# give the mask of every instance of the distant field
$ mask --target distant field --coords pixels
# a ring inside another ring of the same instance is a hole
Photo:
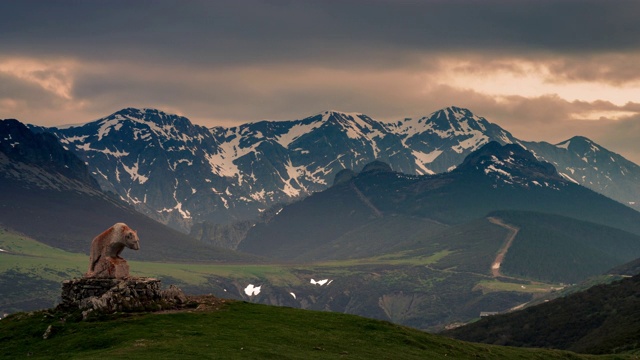
[[[132,276],[161,278],[164,285],[175,284],[189,294],[213,294],[220,297],[289,306],[345,312],[389,319],[418,328],[435,330],[451,322],[467,321],[476,317],[483,311],[502,311],[531,300],[560,285],[536,283],[505,278],[495,279],[485,272],[476,274],[474,267],[465,266],[449,267],[450,256],[460,257],[460,253],[435,246],[430,252],[426,247],[415,251],[402,250],[382,256],[360,259],[334,260],[308,264],[240,264],[198,263],[194,264],[129,261]],[[58,304],[62,280],[83,276],[88,264],[88,255],[72,253],[50,247],[30,238],[2,231],[0,237],[0,267],[0,313],[50,308]],[[250,284],[263,287],[260,296],[247,296],[244,289]],[[311,280],[332,280],[331,286],[314,285]],[[127,258],[128,249],[122,255]]]
[[[30,238],[0,230],[0,249],[5,250],[0,253],[1,260],[0,265],[0,272],[20,269],[30,273],[36,272],[45,279],[58,280],[66,279],[70,276],[81,276],[87,269],[89,260],[88,255],[68,252],[48,246]],[[130,260],[132,275],[137,276],[162,277],[164,275],[184,280],[195,284],[203,280],[203,275],[214,274],[225,276],[255,277],[272,276],[286,276],[286,271],[283,267],[275,265],[220,264],[191,264],[160,262],[147,262]],[[126,258],[127,250],[121,255]],[[44,270],[41,274],[38,270]],[[54,270],[60,273],[54,274]]]
[[[480,290],[484,292],[505,291],[523,292],[530,293],[547,293],[553,291],[559,290],[562,288],[552,284],[535,283],[525,284],[515,283],[511,283],[494,280],[489,281],[480,281],[474,289]]]

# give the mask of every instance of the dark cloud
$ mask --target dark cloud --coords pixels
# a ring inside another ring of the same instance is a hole
[[[529,52],[533,51],[570,52],[625,52],[639,49],[640,25],[635,15],[640,13],[640,2],[627,0],[612,1],[586,0],[473,1],[447,0],[414,2],[392,1],[191,1],[187,3],[175,1],[32,1],[4,1],[0,6],[0,26],[4,51],[37,54],[55,54],[93,59],[134,58],[160,62],[200,62],[215,65],[288,61],[345,62],[361,62],[365,64],[384,64],[407,60],[405,56],[413,53],[464,50]]]
[[[571,82],[575,81],[596,82],[600,82],[615,85],[624,85],[630,83],[636,83],[640,82],[640,48],[632,54],[621,54],[615,53],[599,54],[577,57],[569,57],[557,58],[549,63],[549,69],[551,73],[548,81],[557,82]]]
[[[619,88],[636,86],[640,80],[640,1],[631,0],[483,0],[356,0],[296,1],[221,0],[217,1],[116,0],[76,1],[47,0],[0,1],[0,116],[22,117],[24,121],[51,125],[92,120],[127,106],[154,107],[188,116],[195,122],[209,126],[259,120],[300,118],[329,109],[363,112],[377,119],[392,121],[409,116],[423,116],[450,104],[466,107],[525,139],[558,142],[575,135],[585,135],[639,162],[640,150],[633,140],[640,138],[639,102],[625,104],[603,97],[602,101],[571,101],[554,94],[517,95],[512,92],[484,92],[461,83],[448,83],[446,76],[465,74],[491,82],[497,73],[525,77],[533,71],[552,84],[596,83]],[[5,59],[26,59],[47,64],[26,69],[29,79],[2,65]],[[576,114],[618,111],[630,112],[625,119],[577,120]],[[68,86],[69,97],[62,96],[58,86]]]

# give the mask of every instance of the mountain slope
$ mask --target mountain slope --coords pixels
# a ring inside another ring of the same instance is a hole
[[[429,174],[446,172],[460,165],[466,156],[488,142],[495,141],[501,144],[518,143],[559,168],[561,175],[631,206],[635,206],[640,180],[640,167],[594,144],[587,148],[598,148],[598,152],[578,151],[578,138],[556,146],[545,143],[524,142],[515,138],[505,130],[466,109],[449,107],[420,118],[407,118],[394,123],[379,122],[363,114],[328,111],[299,120],[281,121],[261,121],[228,128],[220,127],[209,129],[193,124],[186,118],[152,109],[124,109],[106,117],[83,125],[64,128],[33,128],[54,133],[64,145],[86,162],[103,189],[113,192],[143,213],[185,232],[196,222],[228,223],[257,217],[259,213],[276,204],[291,201],[328,188],[337,173],[346,168],[359,171],[368,163],[377,159],[389,163],[393,170],[409,174]]]
[[[49,245],[73,252],[88,253],[92,238],[117,222],[124,222],[139,232],[142,251],[128,253],[127,257],[131,259],[164,260],[219,260],[238,259],[243,257],[231,251],[207,246],[175,230],[169,228],[137,212],[127,204],[101,192],[92,178],[87,176],[87,167],[71,153],[62,148],[55,137],[45,134],[34,134],[24,125],[17,121],[6,120],[0,122],[0,185],[0,223],[4,226],[32,237]]]
[[[516,211],[502,211],[489,214],[519,229],[517,236],[500,267],[503,272],[512,276],[532,278],[550,282],[578,283],[588,277],[600,275],[613,267],[631,261],[640,250],[640,236],[609,227],[556,215]]]
[[[466,326],[445,332],[449,336],[467,341],[472,341],[512,346],[533,347],[548,347],[595,354],[614,353],[633,351],[637,352],[640,347],[637,341],[640,336],[640,314],[637,310],[640,305],[640,275],[610,284],[595,286],[585,291],[550,301],[546,303],[508,314],[492,316]]]
[[[438,223],[449,225],[460,224],[477,219],[497,210],[521,210],[555,214],[609,226],[640,235],[640,213],[614,201],[563,179],[550,164],[538,161],[534,156],[518,145],[509,144],[505,146],[492,142],[469,155],[458,168],[448,173],[428,176],[409,176],[378,167],[337,183],[327,190],[312,195],[302,201],[286,206],[271,222],[256,225],[238,248],[243,251],[283,259],[302,259],[305,253],[317,252],[347,233],[371,225],[381,217],[406,216],[426,219],[432,222],[432,227],[439,227]],[[327,258],[340,257],[339,253],[325,252]]]
[[[577,136],[555,145],[543,142],[523,142],[525,146],[537,156],[550,162],[557,168],[559,173],[568,180],[575,182],[620,202],[635,209],[640,211],[640,167],[621,156],[604,148],[585,137]]]

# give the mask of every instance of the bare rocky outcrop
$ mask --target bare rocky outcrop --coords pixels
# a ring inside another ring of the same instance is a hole
[[[82,310],[83,320],[94,314],[108,314],[120,312],[157,311],[184,308],[188,302],[187,298],[179,288],[172,285],[167,289],[161,289],[161,281],[153,278],[103,279],[97,278],[82,278],[63,281],[62,288],[62,301],[58,308],[65,310]]]

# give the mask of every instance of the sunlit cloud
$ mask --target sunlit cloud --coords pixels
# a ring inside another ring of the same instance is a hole
[[[624,83],[604,81],[596,77],[576,76],[570,76],[563,72],[558,74],[558,60],[545,60],[530,61],[523,59],[495,59],[490,60],[482,57],[471,60],[460,60],[460,58],[443,58],[442,63],[442,69],[438,77],[442,83],[446,83],[457,87],[471,89],[496,96],[503,96],[518,95],[528,97],[535,97],[550,94],[554,94],[569,101],[608,101],[618,105],[622,105],[637,98],[640,93],[640,83],[638,79]]]
[[[10,76],[38,85],[43,89],[64,99],[68,100],[72,99],[73,78],[72,73],[78,64],[74,61],[66,60],[43,61],[31,58],[19,57],[21,58],[0,58],[0,73]]]
[[[629,118],[639,114],[636,112],[620,110],[594,110],[580,113],[576,113],[572,114],[572,119],[579,120],[621,120]]]

